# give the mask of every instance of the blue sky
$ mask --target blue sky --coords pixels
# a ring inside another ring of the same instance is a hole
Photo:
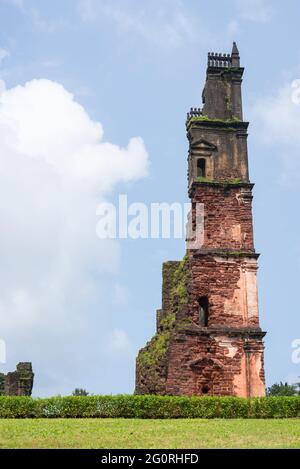
[[[295,381],[300,374],[299,364],[291,362],[292,342],[300,336],[298,283],[300,264],[300,251],[298,210],[300,170],[300,106],[291,100],[293,81],[300,78],[299,18],[300,8],[297,1],[284,2],[263,0],[228,0],[207,2],[198,0],[105,1],[99,0],[0,0],[0,92],[4,96],[0,113],[0,205],[2,242],[0,246],[0,336],[7,344],[7,363],[0,366],[3,371],[12,370],[18,361],[32,360],[36,374],[35,395],[68,394],[77,386],[95,393],[133,392],[135,354],[154,333],[155,311],[161,304],[161,263],[166,260],[182,258],[185,249],[183,240],[126,240],[103,243],[95,237],[96,205],[103,200],[115,201],[120,193],[126,193],[130,202],[187,202],[185,115],[191,106],[200,106],[208,51],[230,52],[233,40],[237,40],[245,73],[243,91],[245,120],[250,120],[249,153],[251,179],[255,184],[254,214],[256,249],[261,252],[259,278],[261,328],[268,331],[266,339],[266,375],[268,384],[281,380]],[[78,175],[87,147],[90,151],[89,162]],[[94,158],[98,151],[104,157],[100,167]],[[44,113],[34,112],[42,101]],[[116,159],[113,165],[106,160],[114,155]],[[63,129],[67,121],[69,130],[66,137]]]

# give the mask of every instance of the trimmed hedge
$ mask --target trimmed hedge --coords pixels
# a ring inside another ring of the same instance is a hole
[[[300,397],[279,397],[257,398],[248,399],[235,397],[186,397],[143,395],[114,395],[116,396],[57,397],[41,399],[35,399],[28,397],[0,397],[0,418],[140,418],[144,419],[187,418],[224,418],[228,419],[237,418],[295,418],[300,417]]]

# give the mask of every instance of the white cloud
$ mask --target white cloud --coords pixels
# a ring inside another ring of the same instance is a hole
[[[24,0],[0,0],[0,3],[4,3],[17,8],[22,9],[24,8]]]
[[[177,48],[196,39],[198,36],[191,17],[188,14],[183,4],[180,0],[163,0],[140,4],[129,2],[125,2],[116,1],[112,6],[112,2],[105,0],[99,2],[96,0],[78,0],[78,11],[82,20],[88,22],[103,18],[112,21],[119,32],[124,33],[129,33],[145,40],[150,43],[158,45],[165,48]],[[204,29],[202,26],[202,35],[204,35]]]
[[[102,124],[92,120],[84,109],[62,85],[48,80],[33,80],[23,85],[6,90],[4,82],[0,82],[0,283],[0,338],[7,342],[8,369],[14,367],[16,361],[33,360],[36,373],[36,393],[66,392],[66,387],[76,386],[80,371],[86,377],[88,360],[91,367],[100,366],[103,349],[97,345],[105,340],[110,328],[107,318],[108,307],[111,301],[107,294],[113,287],[116,279],[109,281],[110,275],[117,272],[119,263],[119,244],[115,241],[101,241],[96,236],[96,208],[99,201],[104,200],[119,183],[136,180],[147,175],[148,156],[141,138],[131,138],[126,149],[104,141]],[[125,348],[126,342],[124,336],[115,333],[113,343],[115,347],[118,337]],[[93,375],[90,382],[95,386],[97,378]]]
[[[23,7],[24,3],[24,0],[0,0],[0,3],[5,3],[10,5],[15,6],[20,8]]]
[[[49,59],[51,60],[44,60],[41,64],[43,67],[51,69],[59,67],[61,64],[60,62],[54,59]]]
[[[110,339],[109,347],[112,352],[118,354],[127,354],[131,353],[132,349],[132,346],[129,338],[126,332],[122,330],[116,329],[112,332]]]
[[[291,83],[285,83],[276,91],[267,96],[258,99],[253,107],[251,120],[255,122],[256,130],[256,134],[262,142],[274,148],[274,152],[280,157],[284,166],[284,170],[281,176],[283,184],[288,177],[299,178],[300,174],[300,160],[299,156],[300,148],[300,103],[298,100],[299,95],[300,81],[296,81]]]
[[[260,22],[264,23],[268,22],[272,18],[273,12],[273,8],[269,0],[235,0],[239,16],[243,19],[256,22]]]
[[[43,16],[37,8],[28,8],[26,11],[30,18],[34,29],[46,33],[54,33],[60,30],[66,29],[69,25],[68,21],[62,17],[58,17],[54,19],[51,19]]]
[[[276,91],[268,96],[265,96],[257,100],[253,109],[255,115],[263,126],[261,129],[261,137],[266,143],[279,144],[300,145],[300,103],[294,102],[293,96],[296,90],[292,87],[292,83],[287,83],[283,85]]]
[[[5,58],[9,57],[10,54],[9,53],[6,49],[2,48],[0,48],[0,66],[2,62]]]
[[[238,33],[239,29],[239,25],[238,21],[234,20],[231,20],[233,21],[230,21],[227,27],[228,34],[231,36],[235,36]]]
[[[21,13],[29,18],[31,22],[33,29],[41,32],[48,33],[54,33],[60,30],[66,29],[69,25],[69,22],[61,16],[55,18],[51,18],[43,16],[38,8],[32,7],[27,3],[25,3],[25,0],[0,0],[0,2],[16,8],[21,11]]]
[[[114,285],[114,303],[119,306],[122,307],[127,305],[129,300],[129,292],[127,287],[118,283]]]
[[[80,16],[83,21],[89,21],[95,19],[95,18],[97,14],[97,6],[94,0],[79,0],[78,2],[77,9]]]

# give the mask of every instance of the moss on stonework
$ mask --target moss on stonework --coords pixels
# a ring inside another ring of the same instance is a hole
[[[218,182],[213,180],[213,179],[205,177],[197,177],[193,180],[196,182],[205,182],[212,183],[216,183]]]
[[[236,178],[234,179],[233,179],[229,181],[231,185],[232,184],[238,184],[242,183],[242,182],[241,178]]]
[[[175,322],[175,313],[168,313],[162,320],[160,323],[160,331],[147,343],[146,347],[139,352],[137,359],[137,363],[143,368],[148,368],[157,365],[157,366],[161,365],[166,355],[168,345],[170,338],[171,333]]]
[[[161,327],[163,331],[167,331],[171,330],[174,324],[176,317],[175,313],[169,313],[161,320],[160,327]]]
[[[187,266],[188,258],[187,253],[180,263],[178,267],[173,274],[171,296],[173,301],[173,305],[175,308],[177,304],[182,306],[188,303],[187,284]]]
[[[225,253],[231,256],[239,257],[243,257],[249,255],[249,252],[247,251],[232,251]]]
[[[240,179],[242,178],[236,178],[228,180],[215,180],[205,177],[198,177],[193,180],[196,182],[204,182],[212,184],[234,185],[238,185],[243,183],[244,182]]]
[[[232,114],[232,103],[229,97],[227,95],[225,98],[225,104],[227,112],[231,114],[230,115]]]
[[[231,118],[227,119],[209,118],[208,116],[204,115],[200,116],[194,116],[190,118],[189,119],[186,124],[187,128],[191,123],[196,122],[212,122],[222,124],[233,124],[238,122],[242,122],[240,119],[234,116]]]
[[[222,71],[223,74],[233,73],[236,72],[240,72],[241,69],[236,67],[230,67],[226,68],[223,70]]]
[[[169,345],[173,332],[179,328],[186,327],[190,321],[176,321],[176,314],[181,307],[188,303],[187,285],[188,261],[188,256],[186,255],[172,275],[170,296],[171,298],[171,311],[163,314],[159,324],[158,331],[155,335],[139,353],[137,359],[137,363],[139,378],[139,391],[155,394],[163,394],[167,372],[168,361],[167,356]]]
[[[194,324],[192,317],[188,316],[190,317],[186,317],[176,322],[175,326],[176,330],[180,330],[183,329],[188,328]]]

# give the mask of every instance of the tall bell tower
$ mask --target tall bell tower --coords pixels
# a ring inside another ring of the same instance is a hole
[[[163,288],[162,309],[157,312],[157,333],[139,354],[137,362],[136,392],[181,395],[231,395],[247,397],[263,396],[265,392],[263,350],[263,338],[265,334],[260,328],[256,277],[258,255],[255,251],[253,239],[252,206],[252,185],[249,180],[247,145],[248,123],[243,120],[241,86],[244,69],[240,65],[240,56],[235,42],[231,54],[221,54],[209,53],[205,86],[202,94],[203,108],[192,108],[187,116],[186,127],[189,144],[188,161],[188,190],[192,205],[191,216],[193,228],[197,229],[198,220],[196,214],[198,205],[203,206],[203,236],[199,244],[187,245],[187,252],[183,262],[166,262],[163,267]]]

